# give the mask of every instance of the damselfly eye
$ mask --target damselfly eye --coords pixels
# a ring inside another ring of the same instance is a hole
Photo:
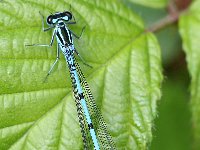
[[[70,20],[72,19],[72,14],[70,12],[66,11],[62,13],[69,18],[67,19]]]
[[[53,15],[49,15],[47,18],[47,24],[51,25],[52,23],[53,25]]]

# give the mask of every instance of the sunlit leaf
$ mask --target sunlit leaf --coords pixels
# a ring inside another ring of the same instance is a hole
[[[0,149],[12,149],[17,150],[26,149],[30,150],[35,149],[43,149],[52,150],[63,149],[67,150],[82,149],[83,145],[76,110],[76,106],[72,94],[71,82],[63,55],[46,84],[43,81],[50,67],[56,59],[56,40],[52,48],[36,47],[24,47],[25,44],[39,43],[46,44],[50,42],[52,32],[44,33],[41,29],[41,19],[39,11],[46,16],[52,13],[60,11],[69,10],[71,5],[71,10],[77,21],[77,25],[70,25],[69,27],[74,33],[79,34],[82,27],[86,25],[86,29],[80,41],[76,41],[75,45],[82,56],[93,68],[89,68],[79,61],[82,70],[85,74],[97,103],[100,109],[118,149],[146,149],[152,138],[152,132],[153,120],[156,116],[156,103],[160,98],[160,86],[162,79],[161,69],[160,50],[156,39],[151,33],[144,33],[144,29],[143,24],[140,18],[115,0],[71,0],[61,1],[18,0],[14,1],[3,1],[0,6],[0,71]]]

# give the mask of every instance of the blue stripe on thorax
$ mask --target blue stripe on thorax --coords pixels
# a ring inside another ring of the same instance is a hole
[[[65,26],[61,27],[56,28],[56,36],[57,40],[60,45],[68,47],[66,46],[70,45],[73,45],[73,41],[71,33],[69,29]]]

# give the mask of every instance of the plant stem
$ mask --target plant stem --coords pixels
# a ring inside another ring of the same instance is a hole
[[[147,29],[146,28],[146,32],[156,32],[165,27],[171,24],[172,24],[176,23],[179,19],[180,16],[188,7],[184,10],[180,11],[178,10],[176,4],[174,0],[171,0],[169,3],[168,8],[167,6],[168,10],[168,15],[151,26]]]

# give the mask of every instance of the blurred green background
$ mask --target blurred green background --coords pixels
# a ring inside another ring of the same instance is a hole
[[[164,79],[162,87],[162,97],[158,104],[158,116],[155,121],[155,125],[153,131],[153,140],[150,146],[150,150],[188,150],[192,149],[192,133],[191,114],[189,104],[190,106],[190,97],[189,88],[190,80],[185,59],[185,55],[182,49],[182,43],[181,38],[178,32],[178,23],[175,23],[160,30],[155,33],[159,41],[162,50],[163,70],[164,75]],[[168,13],[166,8],[157,9],[153,8],[146,7],[129,2],[123,0],[123,3],[133,11],[140,15],[143,19],[145,23],[146,28],[148,28],[158,21],[164,18]]]

